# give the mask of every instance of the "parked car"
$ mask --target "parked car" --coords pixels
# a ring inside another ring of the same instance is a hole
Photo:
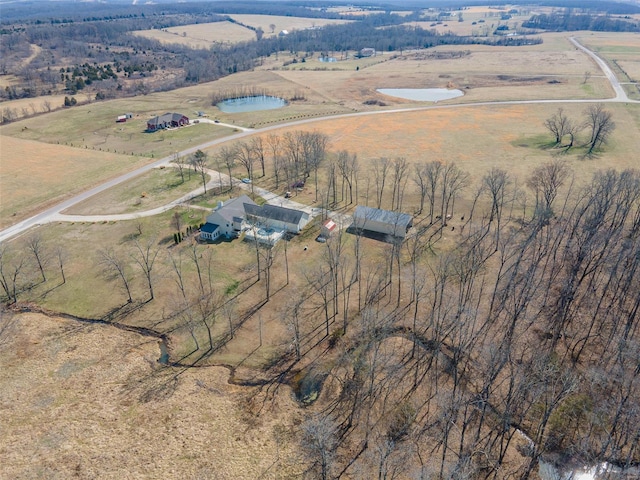
[[[246,184],[251,184],[252,182],[250,178],[242,178],[241,181]]]

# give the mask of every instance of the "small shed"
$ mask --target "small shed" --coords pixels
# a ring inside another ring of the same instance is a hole
[[[328,219],[323,222],[323,223],[321,227],[320,236],[321,237],[326,239],[329,238],[336,229],[337,225],[332,219]]]

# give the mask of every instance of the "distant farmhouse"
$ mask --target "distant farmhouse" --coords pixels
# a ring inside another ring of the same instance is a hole
[[[266,204],[259,206],[246,195],[242,195],[219,205],[208,217],[200,232],[200,239],[205,240],[216,240],[223,237],[229,238],[237,238],[244,230],[247,240],[256,240],[262,243],[274,244],[286,233],[299,233],[309,222],[309,214],[303,211]]]
[[[352,230],[363,230],[380,234],[387,235],[398,238],[404,238],[411,227],[412,227],[413,217],[409,214],[384,210],[365,206],[357,206],[353,216]]]
[[[162,115],[158,116],[151,119],[147,122],[147,130],[151,132],[161,129],[183,126],[189,124],[189,118],[182,114],[178,113],[166,113]]]
[[[368,57],[375,56],[376,52],[375,48],[371,48],[367,47],[366,48],[362,48],[359,53],[359,56],[362,57]]]

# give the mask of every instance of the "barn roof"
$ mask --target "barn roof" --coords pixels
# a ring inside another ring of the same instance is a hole
[[[374,221],[400,227],[406,227],[411,226],[413,218],[410,214],[379,209],[366,206],[357,206],[354,214],[354,218],[361,219],[365,221]]]
[[[245,204],[245,211],[248,215],[252,215],[256,217],[263,218],[276,221],[280,221],[291,224],[298,224],[302,218],[305,212],[298,210],[266,204],[261,206]]]

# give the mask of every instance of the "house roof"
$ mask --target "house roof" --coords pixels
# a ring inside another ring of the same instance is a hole
[[[213,233],[219,226],[215,224],[210,223],[206,223],[200,228],[201,232],[208,233]]]
[[[175,122],[179,122],[183,117],[188,118],[183,115],[184,114],[168,112],[162,115],[154,117],[146,123],[150,125],[157,125],[167,123]]]
[[[232,222],[236,219],[241,220],[245,214],[245,204],[252,205],[256,205],[251,198],[246,195],[242,195],[226,202],[220,207],[216,209],[213,213],[218,213],[222,218],[228,222]],[[206,221],[209,222],[209,217]]]
[[[261,206],[245,204],[245,212],[250,215],[276,221],[280,221],[291,224],[298,224],[305,214],[305,212],[298,210],[266,204]]]
[[[354,218],[363,219],[365,222],[369,220],[396,226],[402,226],[406,228],[412,224],[413,217],[409,214],[385,210],[364,206],[357,206],[354,214]]]

